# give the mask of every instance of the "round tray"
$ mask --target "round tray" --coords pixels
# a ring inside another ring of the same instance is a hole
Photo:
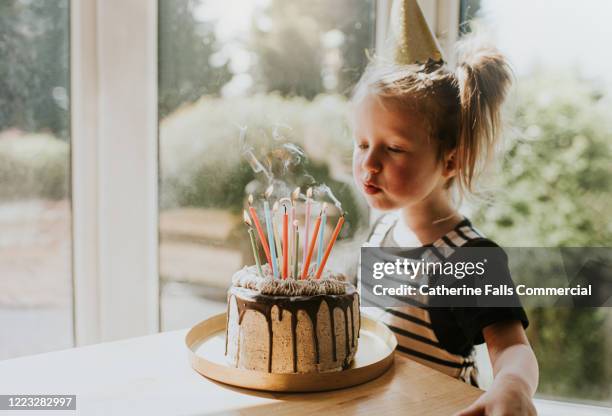
[[[211,379],[234,386],[259,390],[282,392],[307,392],[331,390],[357,385],[373,379],[384,373],[393,364],[393,352],[397,344],[396,338],[386,326],[367,317],[362,314],[358,349],[351,367],[343,371],[318,373],[279,374],[240,369],[229,365],[224,357],[226,314],[222,313],[201,322],[193,327],[188,333],[185,340],[188,348],[191,365],[199,373]]]

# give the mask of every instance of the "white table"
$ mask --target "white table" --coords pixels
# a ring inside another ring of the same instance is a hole
[[[8,360],[0,361],[0,394],[77,394],[77,414],[92,415],[131,414],[163,415],[244,414],[302,414],[335,407],[334,414],[375,413],[389,408],[396,409],[398,414],[406,414],[408,408],[422,415],[426,404],[419,401],[457,390],[462,391],[453,401],[431,403],[431,414],[439,414],[441,409],[456,409],[462,407],[479,395],[480,391],[405,358],[396,357],[395,367],[378,379],[360,386],[332,392],[301,394],[276,394],[232,388],[206,379],[191,369],[184,340],[187,329],[143,337]],[[29,412],[19,410],[12,413],[22,416],[28,414],[74,415],[75,411]],[[429,398],[425,384],[438,386]],[[414,385],[416,378],[422,376],[424,385]],[[411,380],[404,380],[407,374]]]
[[[480,395],[481,391],[398,355],[393,368],[377,379],[363,385],[338,391],[304,394],[276,394],[233,388],[211,381],[199,375],[189,366],[184,339],[187,329],[143,337],[8,360],[0,361],[0,394],[77,394],[77,414],[88,415],[158,415],[263,414],[267,416],[286,414],[375,415],[379,414],[418,415],[445,415],[464,407]],[[539,402],[541,414],[571,414],[575,411],[561,404]],[[0,415],[75,415],[74,411],[20,411],[8,412],[0,411]],[[594,415],[605,414],[591,408]]]

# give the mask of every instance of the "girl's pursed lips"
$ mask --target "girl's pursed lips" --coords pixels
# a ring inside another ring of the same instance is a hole
[[[373,182],[365,181],[367,182],[363,182],[363,186],[364,190],[367,194],[375,194],[382,191],[382,189],[378,186],[372,183]]]

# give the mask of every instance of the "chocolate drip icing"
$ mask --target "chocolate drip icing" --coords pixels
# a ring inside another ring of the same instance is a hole
[[[334,308],[332,308],[329,304],[328,306],[330,317],[330,321],[332,334],[331,338],[332,342],[332,353],[333,361],[337,361],[337,349],[336,345],[335,328]]]
[[[320,363],[320,357],[318,341],[317,323],[318,321],[317,317],[318,311],[311,310],[307,310],[308,315],[313,326],[313,339],[315,350],[316,365]]]
[[[297,311],[291,314],[291,320],[292,344],[293,356],[293,373],[297,372]],[[272,332],[269,333],[269,338],[272,338]]]
[[[238,324],[240,326],[247,310],[256,310],[265,317],[268,328],[269,343],[268,350],[268,372],[272,371],[273,341],[273,333],[271,311],[273,306],[277,306],[279,313],[279,320],[282,321],[284,310],[291,312],[291,327],[293,362],[293,372],[297,372],[297,317],[299,309],[305,311],[312,323],[316,359],[316,363],[320,364],[320,359],[317,330],[317,315],[323,301],[327,303],[330,315],[332,338],[333,361],[337,361],[337,355],[335,338],[334,310],[339,307],[344,314],[345,326],[345,361],[350,353],[348,335],[348,319],[347,314],[350,309],[352,326],[352,340],[351,345],[355,347],[353,304],[355,296],[359,297],[354,289],[342,295],[323,295],[290,297],[261,295],[244,288],[234,288],[240,295],[228,293],[228,320],[229,318],[229,306],[232,295],[236,300],[238,311]],[[226,330],[226,355],[227,351],[227,328]]]
[[[348,315],[346,309],[344,312],[345,333],[345,351],[346,349],[345,359],[348,355],[349,350],[350,352],[349,343],[349,339],[348,320]]]
[[[354,347],[355,345],[355,334],[354,330],[355,326],[355,317],[353,313],[353,305],[352,302],[349,306],[350,311],[351,323],[351,346]]]

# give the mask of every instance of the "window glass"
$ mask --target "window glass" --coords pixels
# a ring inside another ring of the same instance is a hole
[[[494,0],[470,1],[462,3],[463,15],[476,17],[472,24],[463,26],[464,30],[476,29],[493,41],[510,60],[516,76],[516,82],[507,106],[506,155],[499,171],[498,193],[494,204],[479,208],[476,219],[485,231],[501,244],[509,246],[554,246],[612,246],[609,210],[612,199],[612,177],[610,167],[612,127],[609,122],[612,73],[612,56],[607,52],[612,35],[609,19],[612,14],[612,3],[593,0],[577,3],[567,0],[512,1]],[[531,323],[528,333],[540,366],[539,396],[595,402],[612,406],[612,330],[612,309],[557,309],[528,310]]]
[[[233,0],[228,2],[179,0],[159,2],[160,217],[160,260],[161,314],[163,329],[181,328],[193,324],[216,311],[224,311],[226,292],[234,272],[254,261],[242,215],[248,192],[262,192],[261,181],[242,154],[239,135],[240,127],[247,126],[247,139],[261,159],[266,157],[266,150],[291,141],[303,148],[308,159],[303,167],[317,182],[328,184],[347,212],[347,221],[331,261],[342,263],[349,248],[359,224],[365,220],[364,211],[349,184],[352,145],[345,119],[347,96],[367,63],[366,49],[372,49],[374,28],[374,0],[363,1]],[[328,220],[330,235],[336,221]]]
[[[70,164],[69,109],[69,0],[34,1],[26,0],[7,0],[0,2],[0,334],[0,359],[70,347],[73,343],[71,252]]]

